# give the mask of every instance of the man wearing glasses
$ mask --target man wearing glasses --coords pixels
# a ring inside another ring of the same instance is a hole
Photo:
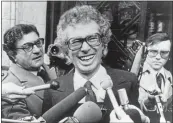
[[[144,112],[150,117],[152,123],[153,122],[160,122],[160,115],[158,112],[155,97],[157,95],[159,95],[162,105],[163,103],[164,110],[167,110],[168,106],[171,102],[172,98],[172,89],[171,85],[172,81],[172,76],[170,72],[164,68],[164,66],[168,60],[169,58],[171,47],[171,42],[167,34],[165,33],[156,33],[148,38],[146,42],[147,49],[146,58],[145,62],[144,63],[142,74],[140,81],[139,96],[139,101]]]
[[[43,49],[44,40],[43,38],[39,38],[39,33],[36,28],[35,26],[31,25],[24,24],[20,24],[13,27],[6,31],[4,35],[4,51],[5,51],[12,62],[12,64],[9,69],[8,74],[2,81],[2,108],[1,112],[3,118],[16,119],[24,118],[26,116],[39,116],[42,114],[43,92],[44,91],[39,91],[37,92],[33,95],[34,92],[30,91],[27,92],[22,90],[22,89],[35,86],[41,85],[45,83],[45,82],[49,80],[48,74],[45,71],[43,76],[40,75],[43,74],[44,67],[43,66],[44,57],[43,59],[44,52]],[[9,93],[14,93],[14,96],[13,94]],[[11,90],[10,92],[8,91]]]
[[[59,78],[58,81],[60,81],[60,87],[58,91],[54,91],[50,90],[47,91],[49,96],[44,98],[46,103],[44,106],[45,111],[58,103],[66,97],[76,90],[81,87],[86,87],[88,90],[88,94],[84,98],[79,101],[79,103],[83,103],[87,101],[92,101],[98,104],[101,108],[104,113],[103,114],[102,122],[116,122],[115,118],[110,117],[112,120],[109,119],[109,114],[113,109],[110,101],[108,96],[105,91],[102,87],[102,83],[107,83],[110,87],[113,83],[113,91],[118,101],[118,98],[117,90],[121,88],[125,88],[127,92],[129,99],[130,103],[138,107],[138,94],[137,77],[132,73],[125,71],[110,68],[102,65],[102,58],[106,56],[108,51],[107,46],[110,40],[111,35],[110,24],[108,20],[104,17],[95,9],[91,6],[83,5],[85,6],[77,6],[69,10],[62,15],[60,19],[59,23],[57,27],[57,40],[55,43],[59,44],[67,55],[74,65],[74,70],[70,73],[66,75]],[[130,122],[129,118],[124,117],[124,122]],[[73,114],[72,110],[65,114],[68,116]],[[115,112],[113,116],[115,117]],[[123,122],[122,117],[121,122]]]

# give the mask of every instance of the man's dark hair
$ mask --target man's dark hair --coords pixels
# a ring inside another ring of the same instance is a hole
[[[39,37],[39,32],[38,32],[36,27],[34,25],[24,24],[19,24],[7,30],[4,35],[4,45],[3,47],[4,51],[5,51],[12,62],[15,63],[14,57],[16,54],[16,43],[22,39],[24,35],[28,34],[32,32],[35,32]]]
[[[146,41],[146,45],[148,46],[152,45],[165,41],[170,40],[168,35],[166,33],[162,32],[158,33],[156,33],[150,36]]]

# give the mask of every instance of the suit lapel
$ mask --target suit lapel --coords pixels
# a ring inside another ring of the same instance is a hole
[[[70,73],[64,76],[60,76],[62,77],[58,78],[59,83],[60,81],[60,88],[59,88],[56,90],[49,90],[51,91],[52,99],[52,104],[54,105],[56,104],[65,98],[69,95],[74,92],[73,79],[73,74],[74,76],[73,72],[70,72]]]
[[[64,76],[62,76],[57,80],[60,81],[60,87],[61,88],[57,89],[63,92],[73,92],[74,90],[74,84],[73,86],[74,81],[73,83],[74,72],[73,71],[68,74]]]
[[[15,64],[11,64],[13,65],[10,67],[10,70],[13,74],[15,76],[18,78],[22,85],[26,86],[26,88],[37,86],[45,84],[44,83],[44,81],[40,78],[39,77],[34,75],[33,73],[29,72],[26,70],[22,68]],[[43,95],[44,91],[37,91],[36,94],[38,96],[42,99],[43,99]]]

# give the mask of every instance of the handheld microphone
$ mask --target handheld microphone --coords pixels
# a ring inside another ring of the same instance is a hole
[[[163,109],[163,105],[162,107],[161,101],[159,95],[156,95],[155,98],[157,105],[160,115],[160,123],[162,122],[166,123],[166,120],[164,116]]]
[[[141,117],[139,112],[136,108],[138,107],[134,108],[131,108],[130,104],[129,106],[129,101],[125,88],[121,88],[123,89],[119,89],[118,92],[119,97],[120,101],[121,104],[126,114],[130,116],[130,117],[135,123],[142,122],[141,119]],[[134,105],[133,107],[135,107]]]
[[[105,91],[106,89],[106,93],[107,92],[109,97],[114,109],[118,119],[119,119],[123,118],[126,114],[120,107],[118,104],[116,99],[112,90],[113,84],[111,78],[108,76],[105,81],[104,80],[101,84],[101,86]]]
[[[78,123],[95,123],[100,121],[102,117],[102,113],[100,107],[96,104],[93,102],[89,101],[87,102],[86,102],[79,107],[75,112],[73,116],[74,117],[80,122]]]
[[[51,89],[55,90],[59,88],[60,86],[59,87],[59,82],[54,80],[53,81],[52,80],[50,84],[46,84],[37,86],[24,89],[24,91],[30,90],[37,91],[47,89]]]
[[[87,90],[83,87],[82,87],[78,89],[65,98],[60,102],[58,103],[42,115],[43,119],[45,119],[47,123],[54,123],[59,121],[62,117],[64,115],[71,109],[85,96],[86,96]]]

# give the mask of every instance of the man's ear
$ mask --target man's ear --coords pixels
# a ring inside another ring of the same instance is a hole
[[[12,61],[16,63],[17,59],[16,58],[16,53],[15,55],[14,51],[10,51],[12,50],[8,51],[7,55],[9,56]]]
[[[103,58],[105,58],[108,53],[108,49],[107,44],[104,44],[103,47],[103,52],[102,50]]]

